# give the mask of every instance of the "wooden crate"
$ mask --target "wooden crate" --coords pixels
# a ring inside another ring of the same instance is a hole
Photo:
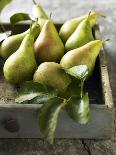
[[[60,116],[56,133],[56,137],[59,138],[76,138],[99,139],[107,139],[111,138],[112,124],[112,119],[113,103],[111,90],[110,85],[108,72],[107,65],[104,48],[103,48],[97,60],[95,68],[93,75],[86,84],[86,87],[89,92],[90,96],[90,101],[91,115],[89,123],[85,125],[81,125],[76,123],[69,118],[65,112],[66,111],[62,111]],[[2,68],[3,64],[1,60],[0,61],[0,88],[1,93],[0,100],[0,138],[41,138],[42,136],[39,129],[38,122],[38,112],[40,108],[41,105],[35,104],[15,104],[14,98],[15,100],[16,89],[5,81],[3,77]],[[21,32],[28,28],[30,24],[19,24],[15,26],[15,28],[14,32]],[[100,38],[100,34],[99,27],[96,25],[93,29],[93,31],[95,38],[99,39]],[[11,25],[9,24],[4,24],[4,25],[7,30],[11,29]],[[61,25],[62,24],[56,24],[57,29],[59,29]]]

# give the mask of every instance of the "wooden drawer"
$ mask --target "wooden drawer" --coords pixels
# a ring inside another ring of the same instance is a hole
[[[89,123],[86,125],[81,125],[74,122],[66,115],[65,111],[62,111],[60,117],[56,133],[56,137],[59,138],[85,138],[92,139],[90,138],[99,139],[108,139],[111,137],[112,123],[112,116],[113,106],[112,95],[109,81],[109,77],[108,72],[104,48],[103,48],[97,60],[95,68],[93,75],[86,84],[86,89],[88,90],[90,97],[90,101],[91,115]],[[2,69],[3,63],[1,59],[0,61],[0,89],[1,93],[0,98],[0,138],[41,138],[41,134],[39,128],[37,119],[38,115],[38,109],[39,111],[41,105],[33,104],[15,104],[14,98],[15,100],[16,89],[5,81],[3,77]],[[29,27],[29,24],[18,24],[15,28],[14,32],[21,32]],[[98,26],[96,25],[93,29],[93,31],[95,38],[99,39],[100,38],[100,34]],[[11,29],[11,25],[9,24],[4,24],[4,25],[7,30]],[[57,30],[62,25],[60,24],[56,24]]]

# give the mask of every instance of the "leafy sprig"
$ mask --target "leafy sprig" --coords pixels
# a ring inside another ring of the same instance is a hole
[[[17,103],[42,104],[40,111],[38,113],[38,122],[40,129],[41,132],[49,143],[53,143],[54,142],[55,132],[57,126],[59,114],[63,107],[64,108],[71,119],[72,119],[76,122],[82,124],[86,124],[89,120],[90,111],[89,108],[89,100],[88,93],[84,93],[83,90],[84,81],[85,81],[88,74],[87,66],[83,65],[79,65],[81,66],[76,66],[69,69],[65,70],[66,73],[75,78],[78,79],[78,82],[71,83],[70,87],[70,91],[67,97],[60,96],[58,91],[54,89],[35,82],[29,81],[23,83],[20,88],[18,92],[18,97],[17,95],[16,101]],[[78,84],[74,87],[73,83]]]

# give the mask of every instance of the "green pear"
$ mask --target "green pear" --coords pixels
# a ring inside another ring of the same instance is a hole
[[[41,31],[43,27],[43,26],[45,23],[47,19],[41,18],[38,19],[38,23],[40,26]]]
[[[29,80],[33,77],[33,73],[35,72],[37,66],[36,63],[34,52],[34,39],[32,35],[31,34],[27,34],[21,44],[18,50],[9,57],[6,61],[3,68],[4,76],[6,80],[13,84],[18,84],[26,80]]]
[[[34,17],[40,19],[38,18],[48,19],[48,18],[45,12],[41,6],[39,4],[35,3],[33,7],[32,12],[34,16]]]
[[[94,40],[92,32],[92,29],[90,25],[89,19],[90,19],[88,14],[88,17],[82,21],[73,33],[68,39],[66,42],[65,47],[66,51],[69,51],[82,46],[91,41]]]
[[[35,50],[36,58],[38,62],[39,63],[47,61],[50,62],[50,61],[59,62],[61,58],[64,54],[64,46],[62,42],[54,25],[51,20],[47,20],[44,25],[40,33],[40,34],[35,42]]]
[[[60,91],[60,92],[64,92],[67,88],[71,81],[70,77],[65,72],[61,67],[60,64],[53,62],[45,62],[41,64],[40,64],[37,70],[34,75],[33,79],[34,81],[45,85],[50,86]]]
[[[91,72],[93,72],[96,60],[97,57],[99,53],[101,48],[104,41],[100,40],[94,40],[96,41],[92,41],[79,48],[77,48],[66,53],[62,58],[60,63],[63,68],[66,69],[70,68],[74,66],[81,65],[87,65],[88,67],[88,74],[89,72],[88,77],[93,73]]]
[[[30,31],[30,29],[28,29],[28,30],[20,34],[13,35],[7,38],[3,41],[1,45],[0,52],[1,57],[5,60],[12,54],[17,50],[18,50],[19,47],[24,38]],[[34,23],[32,26],[31,30],[33,35],[34,39],[36,39],[40,32],[40,26],[38,24]]]
[[[77,27],[81,22],[83,20],[86,18],[87,18],[88,15],[84,15],[86,16],[77,17],[79,18],[74,18],[65,22],[60,29],[59,33],[60,37],[64,43],[67,41],[67,40],[76,29]],[[96,23],[99,17],[102,16],[100,13],[96,12],[91,12],[90,17],[90,24],[92,28]]]
[[[48,17],[42,7],[34,1],[32,2],[34,2],[34,6],[33,7],[32,12],[35,18],[37,18],[38,22],[38,25],[39,23],[41,30],[43,26],[48,18]]]

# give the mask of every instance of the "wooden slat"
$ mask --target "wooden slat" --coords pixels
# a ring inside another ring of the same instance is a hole
[[[91,105],[91,117],[89,123],[86,125],[81,125],[76,123],[69,118],[65,112],[66,111],[62,111],[60,116],[58,125],[56,133],[56,137],[59,138],[80,138],[103,139],[107,139],[111,138],[112,122],[111,123],[112,115],[112,110],[110,109],[108,110],[106,106],[101,105]],[[8,111],[7,112],[3,105],[3,109],[0,112],[0,138],[41,138],[42,136],[39,129],[38,122],[38,113],[37,109],[40,107],[38,105],[34,105],[35,108],[34,108],[29,111],[28,110],[24,111],[22,108],[22,106],[15,106],[13,103],[13,105],[6,108],[10,110]],[[8,119],[15,119],[19,125],[19,131],[12,133],[5,129],[3,123],[3,122],[7,120]],[[27,109],[30,109],[30,107],[29,105]]]
[[[113,100],[112,93],[110,85],[108,70],[107,63],[106,54],[104,44],[103,47],[99,55],[100,65],[101,76],[102,88],[102,93],[104,98],[105,106],[106,104],[109,108],[113,108]],[[102,39],[100,34],[100,30],[98,25],[96,25],[95,28],[95,38],[98,39]]]

